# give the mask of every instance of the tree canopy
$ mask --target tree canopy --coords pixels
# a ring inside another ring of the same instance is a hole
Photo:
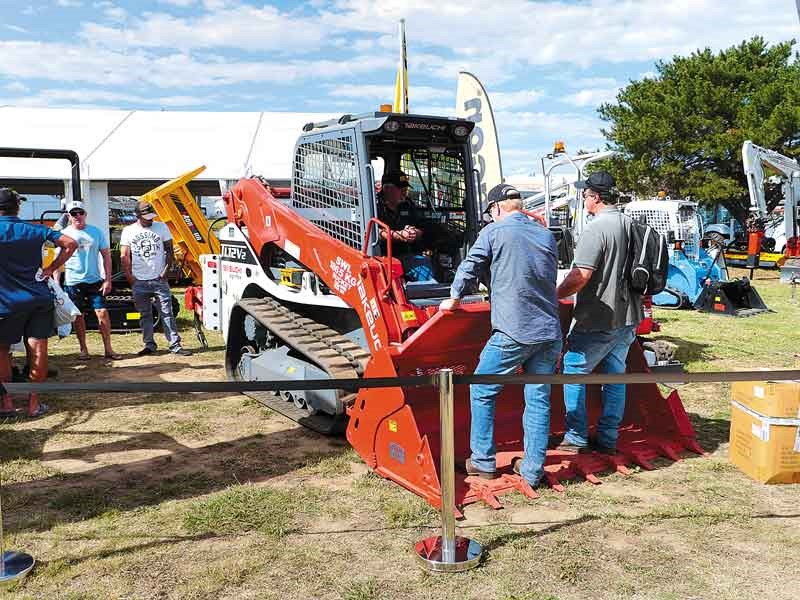
[[[609,165],[621,189],[647,195],[663,190],[674,197],[690,196],[700,203],[723,204],[742,222],[748,213],[749,198],[740,149],[746,139],[789,156],[800,156],[800,58],[791,51],[795,40],[769,46],[760,36],[715,54],[709,49],[656,64],[658,76],[632,82],[617,95],[617,102],[601,105],[599,115],[610,125],[602,131],[611,147],[622,154]]]

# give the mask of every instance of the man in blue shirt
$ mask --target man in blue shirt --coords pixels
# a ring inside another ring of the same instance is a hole
[[[20,202],[26,199],[9,188],[0,188],[0,383],[11,381],[10,346],[24,337],[29,351],[31,381],[44,381],[47,375],[48,365],[47,349],[48,339],[53,329],[53,299],[46,280],[68,260],[77,247],[76,242],[67,236],[41,225],[34,225],[21,221],[18,217]],[[42,247],[46,240],[52,242],[62,250],[54,262],[37,275],[42,263]],[[36,393],[29,395],[28,416],[35,417],[47,413],[47,406],[39,403]],[[12,416],[16,414],[11,397],[3,393],[1,416]]]
[[[494,222],[484,228],[457,271],[451,290],[451,298],[440,303],[441,310],[452,310],[458,307],[460,298],[465,295],[468,285],[477,282],[480,274],[489,269],[492,334],[481,354],[475,374],[513,374],[520,366],[527,374],[554,374],[560,354],[562,337],[556,293],[557,253],[555,238],[550,231],[521,212],[522,204],[520,193],[511,185],[501,184],[489,191],[487,212]],[[523,418],[524,442],[524,459],[514,463],[514,471],[535,488],[542,478],[550,427],[550,386],[545,384],[527,384],[524,389],[525,407]],[[494,416],[496,399],[503,385],[470,385],[471,405],[471,457],[466,462],[467,474],[493,479],[496,472],[496,450],[494,440]]]
[[[82,314],[91,308],[95,312],[104,347],[104,354],[106,358],[114,360],[121,358],[113,350],[111,344],[111,327],[110,318],[104,298],[111,290],[111,257],[107,236],[98,228],[86,223],[86,213],[83,203],[79,201],[71,201],[66,208],[69,218],[69,225],[61,232],[77,241],[78,249],[64,265],[65,277],[65,290]],[[86,341],[86,326],[83,314],[75,318],[74,326],[78,338],[80,350],[79,360],[89,360],[89,353]],[[102,273],[100,267],[100,256],[103,261]]]

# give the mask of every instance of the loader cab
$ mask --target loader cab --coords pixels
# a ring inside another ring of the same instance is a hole
[[[443,285],[451,283],[458,265],[477,236],[480,223],[476,178],[468,143],[474,124],[468,121],[443,117],[386,113],[370,113],[363,115],[346,115],[336,120],[306,125],[295,149],[291,201],[293,209],[339,241],[359,250],[365,247],[369,256],[382,256],[386,251],[377,227],[373,226],[366,240],[369,221],[379,216],[381,174],[388,170],[402,170],[409,178],[408,201],[413,204],[423,234],[412,250],[432,265],[432,280]]]

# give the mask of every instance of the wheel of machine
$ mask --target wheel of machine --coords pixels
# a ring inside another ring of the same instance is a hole
[[[257,354],[257,350],[253,346],[245,345],[240,349],[238,362],[234,371],[234,378],[239,381],[248,381],[246,369],[250,358],[251,357]]]

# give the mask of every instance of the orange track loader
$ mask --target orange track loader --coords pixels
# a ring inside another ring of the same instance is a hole
[[[438,303],[447,296],[454,272],[481,227],[477,183],[469,151],[472,122],[445,118],[385,113],[372,113],[306,126],[295,147],[291,194],[274,194],[267,182],[259,178],[243,178],[225,197],[228,223],[219,230],[221,253],[202,256],[206,327],[222,330],[226,340],[226,365],[230,377],[240,380],[306,379],[424,375],[448,366],[457,374],[472,374],[490,331],[490,306],[478,289],[454,312],[439,312]],[[438,393],[433,388],[363,389],[357,393],[329,391],[253,395],[273,408],[317,430],[329,432],[345,429],[348,441],[371,468],[426,499],[432,506],[440,506]],[[702,452],[676,391],[664,398],[656,385],[631,385],[619,442],[620,455],[612,457],[590,454],[570,456],[549,452],[546,468],[547,483],[559,489],[561,480],[580,476],[597,483],[596,473],[607,470],[627,471],[626,465],[636,464],[648,469],[656,456],[677,460],[684,451]],[[500,478],[489,482],[457,474],[457,505],[480,501],[499,508],[501,494],[515,490],[533,498],[537,494],[510,469],[511,460],[522,453],[522,386],[507,386],[498,401],[495,430]],[[401,168],[410,177],[409,199],[417,205],[425,233],[413,258],[429,262],[434,279],[410,282],[396,248],[378,232],[389,228],[377,218],[380,199],[375,183],[380,169]],[[457,386],[455,393],[455,459],[461,463],[469,454],[469,387]],[[553,385],[551,430],[556,436],[564,431],[562,389]],[[642,349],[635,343],[627,360],[631,372],[647,371]],[[600,390],[590,389],[587,395],[591,423],[597,419]],[[562,321],[565,333],[570,321],[571,305],[563,304]]]

